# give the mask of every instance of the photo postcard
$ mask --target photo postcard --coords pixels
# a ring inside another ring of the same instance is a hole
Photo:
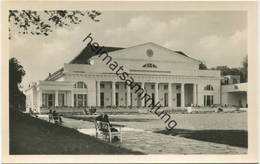
[[[155,2],[143,1],[138,2],[64,1],[45,1],[26,2],[4,1],[2,13],[2,54],[2,110],[3,162],[8,163],[112,163],[142,163],[146,162],[163,163],[194,163],[203,162],[225,163],[258,162],[258,134],[259,94],[257,40],[257,2],[233,1],[212,2],[208,1],[179,2],[175,1]]]

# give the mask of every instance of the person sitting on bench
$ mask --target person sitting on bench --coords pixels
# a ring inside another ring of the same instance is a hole
[[[59,123],[58,122],[55,121],[59,121],[60,124],[61,123],[63,122],[61,116],[54,110],[52,114],[53,116],[53,120],[54,118],[55,123]]]
[[[112,133],[113,132],[117,132],[118,130],[116,128],[112,127],[112,126],[109,121],[108,115],[103,113],[102,114],[97,117],[96,116],[96,121],[99,121],[109,123],[109,125]]]

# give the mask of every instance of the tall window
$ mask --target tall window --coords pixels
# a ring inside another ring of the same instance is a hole
[[[212,85],[208,85],[204,87],[204,90],[211,91],[213,91],[213,86]]]
[[[81,82],[77,82],[74,86],[76,88],[83,89],[87,89],[87,86],[84,82],[80,81]]]
[[[164,85],[164,90],[168,90],[168,85],[166,85],[168,84]]]
[[[134,94],[130,93],[130,106],[133,106],[133,95]]]
[[[42,106],[47,107],[51,107],[55,106],[55,94],[50,93],[52,94],[44,93],[43,92],[42,99]]]
[[[168,93],[165,93],[164,96],[164,106],[167,107],[168,105]]]
[[[86,107],[87,105],[87,94],[74,94],[74,106],[77,107]]]
[[[125,104],[127,107],[127,92],[125,92]]]
[[[78,81],[80,82],[75,83],[74,87],[78,89],[83,89],[80,91],[84,91],[82,92],[84,93],[74,94],[74,106],[77,107],[83,107],[87,106],[87,85],[82,81]]]
[[[115,98],[116,101],[116,106],[119,106],[119,93],[117,91],[115,96],[116,100]]]
[[[204,95],[204,106],[209,106],[213,105],[213,95]]]
[[[65,95],[63,93],[59,93],[58,96],[58,105],[60,106],[64,106],[65,104]]]

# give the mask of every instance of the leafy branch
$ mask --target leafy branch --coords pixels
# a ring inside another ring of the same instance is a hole
[[[21,34],[42,35],[47,36],[53,31],[53,27],[62,27],[69,26],[75,24],[80,24],[82,21],[83,17],[87,16],[92,20],[95,22],[99,22],[100,20],[96,18],[102,13],[95,10],[87,11],[79,11],[57,10],[45,10],[41,11],[23,10],[9,10],[9,25],[10,23],[9,30],[9,39],[11,39],[11,33],[16,29],[20,35]]]

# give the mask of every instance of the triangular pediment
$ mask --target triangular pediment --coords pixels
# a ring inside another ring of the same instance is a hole
[[[200,61],[192,58],[180,51],[174,51],[161,46],[154,43],[148,42],[150,43],[147,43],[131,47],[119,50],[109,53],[113,58],[113,59],[122,60],[137,60],[156,61],[180,62],[193,63],[200,63]]]

